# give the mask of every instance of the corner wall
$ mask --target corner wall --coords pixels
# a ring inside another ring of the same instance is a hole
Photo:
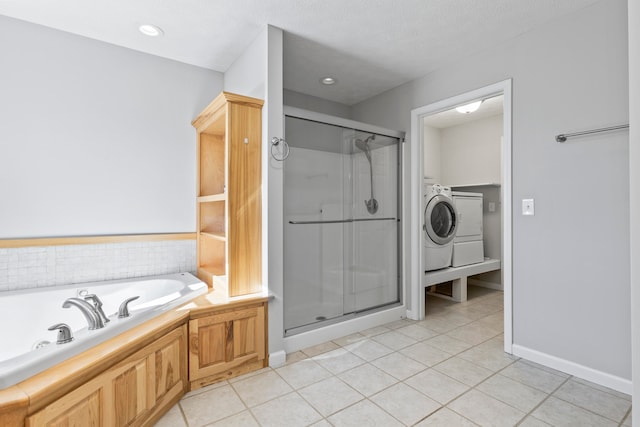
[[[411,110],[428,104],[507,79],[513,78],[513,314],[514,348],[544,363],[628,393],[631,388],[629,260],[628,134],[624,132],[600,134],[559,144],[553,139],[556,134],[597,128],[628,122],[627,4],[624,0],[599,2],[492,49],[465,59],[354,106],[354,119],[410,131]],[[522,198],[535,198],[536,217],[524,217],[519,214]],[[411,191],[419,191],[419,183],[412,183]]]
[[[283,137],[283,93],[282,80],[283,56],[282,30],[268,25],[225,73],[224,90],[265,100],[262,114],[262,220],[263,282],[268,288],[271,298],[269,304],[269,342],[270,364],[275,367],[284,364],[286,356],[284,352],[283,336],[284,332],[283,317],[283,225],[282,202],[282,162],[275,161],[270,154],[270,141],[273,136]]]

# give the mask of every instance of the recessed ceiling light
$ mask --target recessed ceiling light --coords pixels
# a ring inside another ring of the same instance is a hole
[[[320,82],[324,85],[333,85],[337,83],[337,79],[334,78],[329,76],[327,76],[322,78],[321,77]]]
[[[154,25],[148,24],[144,24],[139,26],[139,30],[142,34],[153,37],[161,36],[165,33],[163,31],[160,27]]]
[[[479,108],[483,101],[484,100],[480,100],[468,104],[457,107],[456,106],[456,110],[460,113],[466,114],[474,112]]]

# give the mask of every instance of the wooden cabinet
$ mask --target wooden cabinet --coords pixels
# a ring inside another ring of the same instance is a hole
[[[223,92],[191,123],[197,130],[197,272],[199,278],[230,297],[254,293],[262,291],[261,204],[261,154],[262,100]]]
[[[221,306],[202,311],[196,314],[192,311],[192,317],[189,323],[189,376],[192,390],[215,382],[268,366],[267,347],[267,299],[261,299],[255,302],[250,302],[230,307]]]
[[[39,426],[57,427],[68,426],[137,426],[146,424],[160,416],[161,412],[180,398],[186,389],[187,385],[186,342],[187,326],[182,325],[146,347],[130,356],[107,371],[70,392],[27,418],[26,427]]]

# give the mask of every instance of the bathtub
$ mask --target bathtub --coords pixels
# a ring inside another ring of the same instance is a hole
[[[27,291],[0,292],[0,321],[2,326],[0,334],[0,390],[7,388],[125,331],[207,292],[207,285],[189,273],[179,273],[167,275],[143,277],[131,279],[87,283],[43,288]],[[87,320],[77,307],[61,308],[64,301],[71,297],[81,297],[87,294],[95,294],[103,301],[103,310],[110,320],[102,329],[88,330]],[[49,332],[48,328],[58,323],[66,323],[73,332],[73,341],[63,344],[57,344],[57,330]],[[123,301],[134,296],[140,297],[129,304],[130,317],[121,319],[117,317],[118,308]]]

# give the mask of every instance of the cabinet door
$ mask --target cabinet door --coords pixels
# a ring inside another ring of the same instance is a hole
[[[190,381],[212,376],[216,376],[220,379],[227,378],[235,375],[242,366],[263,363],[266,355],[265,340],[265,308],[263,304],[257,306],[238,309],[191,320],[189,326],[190,330],[189,357]]]
[[[186,378],[185,337],[186,333],[185,326],[174,330],[150,345],[139,351],[95,378],[57,400],[27,419],[26,427],[42,426],[53,427],[131,426],[141,425],[165,403],[179,396],[185,390]]]

